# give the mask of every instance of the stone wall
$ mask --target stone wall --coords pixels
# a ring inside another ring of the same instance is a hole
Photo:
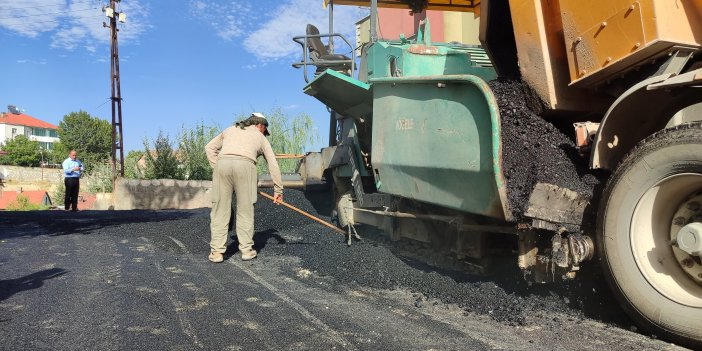
[[[158,210],[161,209],[191,209],[207,207],[211,207],[211,199],[210,194],[212,186],[212,181],[186,181],[166,179],[151,180],[118,179],[112,194],[112,209],[119,210],[146,209]],[[110,205],[100,205],[100,207],[108,206],[107,210]],[[107,204],[107,200],[103,203]]]
[[[191,209],[207,207],[211,207],[210,193],[212,185],[212,181],[189,181],[165,179],[155,180],[140,180],[119,178],[112,193],[104,193],[96,194],[96,201],[91,209],[96,210],[169,209]],[[63,183],[63,173],[61,169],[22,167],[0,165],[0,172],[6,186],[8,181],[21,183],[46,182],[56,185]],[[81,190],[86,192],[91,181],[91,177],[86,177],[81,180]],[[51,194],[52,189],[44,189]]]
[[[24,182],[47,181],[53,183],[59,182],[63,180],[63,173],[62,169],[52,168],[28,167],[20,167],[16,166],[0,165],[0,176],[6,181],[10,180]]]

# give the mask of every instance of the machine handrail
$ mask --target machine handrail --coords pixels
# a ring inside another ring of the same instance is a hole
[[[303,60],[292,64],[293,68],[298,68],[303,67],[303,72],[306,83],[309,83],[307,72],[307,66],[311,65],[316,66],[330,66],[348,63],[351,65],[351,73],[352,77],[355,70],[355,61],[354,56],[356,49],[341,33],[333,33],[331,34],[319,34],[307,35],[293,37],[293,40],[302,46],[303,50]],[[348,60],[336,60],[332,61],[326,60],[320,60],[312,63],[308,58],[309,53],[308,38],[322,38],[324,37],[330,38],[337,37],[342,39],[352,50],[351,58]]]

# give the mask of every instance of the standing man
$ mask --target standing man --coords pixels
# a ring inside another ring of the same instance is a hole
[[[82,163],[76,158],[78,153],[74,150],[71,150],[68,158],[64,160],[62,164],[65,177],[64,183],[65,185],[65,196],[64,203],[66,212],[67,210],[77,211],[77,205],[79,190],[79,180],[84,167]]]
[[[283,202],[283,190],[281,173],[276,159],[269,142],[265,137],[269,135],[268,128],[268,121],[262,113],[254,112],[248,119],[241,121],[226,129],[210,141],[206,146],[206,153],[210,164],[213,168],[212,208],[211,213],[211,252],[208,257],[211,262],[222,262],[226,246],[228,227],[231,215],[232,193],[236,193],[236,233],[242,260],[251,260],[257,256],[257,252],[253,249],[254,221],[254,204],[257,198],[257,169],[256,164],[258,156],[264,155],[274,184],[274,203]]]

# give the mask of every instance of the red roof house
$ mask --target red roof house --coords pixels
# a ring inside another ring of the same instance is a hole
[[[20,135],[24,135],[30,140],[39,142],[40,146],[45,150],[49,150],[53,148],[53,144],[59,141],[57,130],[58,126],[38,119],[20,112],[12,106],[8,106],[13,108],[8,112],[0,113],[0,146],[10,140]]]
[[[58,126],[38,119],[28,115],[20,113],[21,114],[5,113],[0,113],[0,124],[7,124],[20,126],[24,126],[36,128],[51,129],[55,130],[58,129]]]
[[[0,195],[0,210],[6,210],[9,204],[15,202],[20,194],[27,197],[30,204],[43,205],[51,206],[51,200],[47,192],[42,190],[37,190],[35,191],[3,191]]]

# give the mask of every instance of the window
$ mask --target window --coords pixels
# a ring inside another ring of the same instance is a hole
[[[33,135],[38,136],[46,136],[46,130],[41,128],[32,128],[33,134]]]
[[[49,136],[51,137],[58,138],[58,135],[56,130],[49,130]]]
[[[14,137],[17,133],[17,128],[12,128],[12,136]]]

